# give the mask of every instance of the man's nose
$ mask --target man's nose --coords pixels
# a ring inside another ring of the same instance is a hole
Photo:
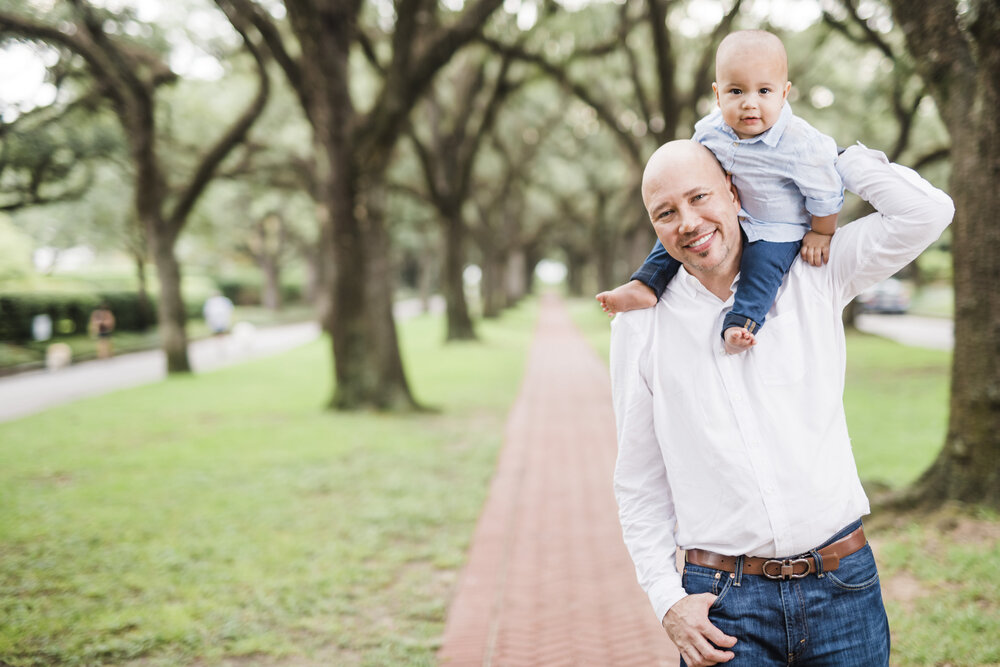
[[[678,211],[677,215],[680,217],[680,222],[678,228],[679,234],[685,234],[690,233],[696,230],[698,226],[698,216],[693,215],[691,211]]]

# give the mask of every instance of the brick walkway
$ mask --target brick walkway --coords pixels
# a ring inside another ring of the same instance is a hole
[[[607,368],[573,325],[562,302],[553,295],[542,299],[539,321],[521,392],[510,414],[500,460],[448,617],[439,659],[442,665],[527,666],[637,666],[678,665],[677,652],[656,620],[644,593],[636,582],[632,563],[622,542],[612,487],[612,474],[616,452],[614,424]]]

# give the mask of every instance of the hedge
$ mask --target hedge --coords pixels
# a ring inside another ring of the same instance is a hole
[[[102,292],[90,294],[56,293],[14,293],[0,294],[0,341],[24,342],[32,340],[32,322],[35,316],[47,313],[52,321],[53,337],[86,332],[92,311],[104,301],[108,304],[116,319],[116,329],[124,331],[144,331],[155,322],[155,303],[150,303],[150,311],[146,312],[142,307],[137,292]]]

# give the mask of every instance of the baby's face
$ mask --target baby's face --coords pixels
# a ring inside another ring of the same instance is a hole
[[[734,54],[717,63],[716,69],[717,81],[712,85],[724,120],[741,139],[754,137],[771,128],[778,119],[790,86],[784,61],[772,53],[764,52]]]

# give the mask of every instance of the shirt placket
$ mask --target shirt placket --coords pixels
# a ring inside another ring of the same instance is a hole
[[[789,547],[791,535],[789,518],[782,499],[782,490],[778,482],[776,474],[782,462],[775,460],[773,451],[763,442],[754,405],[754,398],[742,380],[741,368],[746,362],[742,355],[727,355],[720,340],[716,356],[717,366],[725,394],[732,409],[743,446],[750,464],[750,470],[758,487],[773,535],[776,555],[789,555],[786,551]]]

